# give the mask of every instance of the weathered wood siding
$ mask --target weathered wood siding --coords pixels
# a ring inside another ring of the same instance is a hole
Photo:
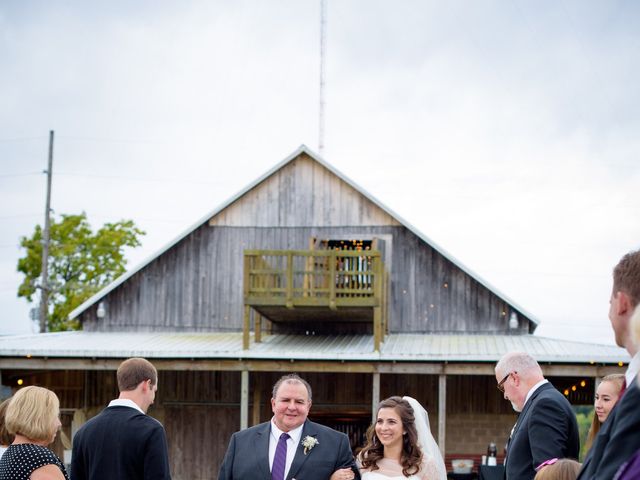
[[[287,227],[310,226],[356,226],[387,225],[398,226],[399,222],[329,170],[303,153],[249,191],[210,220],[210,225],[227,226]]]
[[[404,227],[282,227],[278,228],[242,227],[224,227],[203,225],[163,255],[157,258],[105,297],[106,316],[101,320],[96,319],[96,305],[84,312],[81,318],[85,331],[242,331],[243,296],[243,251],[247,249],[306,249],[311,237],[331,239],[365,239],[382,238],[385,246],[384,262],[390,273],[389,304],[389,331],[394,332],[507,332],[510,307],[503,300],[441,255],[421,239]],[[526,333],[529,327],[528,321],[521,314],[519,332]]]
[[[309,249],[310,238],[376,240],[390,275],[388,319],[390,332],[507,332],[510,306],[440,254],[361,193],[322,165],[303,153],[262,181],[107,295],[103,302],[106,308],[106,317],[99,321],[96,316],[97,303],[80,315],[84,329],[98,331],[120,330],[139,331],[237,331],[242,329],[243,253],[245,249]],[[519,333],[528,333],[531,324],[520,315]]]

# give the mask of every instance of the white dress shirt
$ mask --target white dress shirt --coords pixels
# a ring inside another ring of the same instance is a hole
[[[108,407],[117,406],[124,406],[136,409],[137,410],[144,414],[146,413],[133,401],[129,399],[114,399],[109,403]]]
[[[543,385],[549,382],[547,381],[549,380],[544,379],[534,385],[528,392],[526,396],[525,401],[523,405],[523,410],[526,403],[537,389],[538,389]]]
[[[640,372],[640,352],[637,352],[632,358],[628,365],[628,367],[625,373],[626,386],[631,386]]]
[[[288,433],[290,437],[287,441],[287,451],[284,475],[286,479],[292,463],[302,434],[303,424],[296,428],[286,433]],[[275,454],[275,453],[281,434],[286,432],[281,431],[271,419],[271,427],[269,443],[269,465],[271,471]]]

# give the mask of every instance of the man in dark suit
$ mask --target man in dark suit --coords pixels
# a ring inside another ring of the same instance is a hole
[[[505,463],[505,472],[507,480],[525,480],[534,479],[536,472],[535,468],[543,462],[553,458],[578,458],[579,450],[579,432],[575,415],[568,400],[544,378],[541,368],[535,359],[523,352],[510,352],[501,358],[495,368],[496,378],[500,391],[504,393],[504,398],[510,401],[514,410],[520,413],[508,442]]]
[[[625,389],[595,438],[592,447],[588,453],[578,477],[581,480],[609,480],[613,478],[618,470],[640,447],[640,392],[636,379],[640,370],[640,356],[637,345],[633,338],[630,320],[640,301],[640,249],[629,253],[622,258],[613,270],[613,287],[610,301],[609,318],[614,332],[617,345],[626,349],[632,358],[625,374]]]
[[[109,406],[79,429],[73,439],[71,475],[74,480],[171,480],[166,439],[162,424],[145,413],[154,401],[157,388],[157,371],[151,363],[141,358],[132,358],[122,362],[117,371],[117,380],[120,393],[119,398],[110,402]]]
[[[312,391],[308,383],[297,375],[292,374],[281,377],[273,388],[271,401],[273,416],[270,421],[233,434],[219,472],[218,480],[293,480],[297,478],[307,480],[352,480],[359,477],[351,451],[349,441],[346,435],[306,419],[311,406]]]

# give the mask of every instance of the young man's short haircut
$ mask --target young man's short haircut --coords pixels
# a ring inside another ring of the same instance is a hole
[[[149,361],[143,358],[130,358],[121,363],[117,371],[117,379],[119,391],[121,392],[134,390],[143,381],[151,380],[152,385],[157,385],[157,370]]]
[[[625,254],[613,270],[613,292],[622,291],[628,295],[631,301],[633,308],[640,303],[640,250],[636,250]]]

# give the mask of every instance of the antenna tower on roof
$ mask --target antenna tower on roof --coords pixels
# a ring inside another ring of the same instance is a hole
[[[320,9],[321,9],[320,20],[320,74],[319,97],[319,131],[318,150],[320,155],[322,156],[324,150],[325,124],[325,66],[326,46],[327,2],[329,0],[321,0]]]

